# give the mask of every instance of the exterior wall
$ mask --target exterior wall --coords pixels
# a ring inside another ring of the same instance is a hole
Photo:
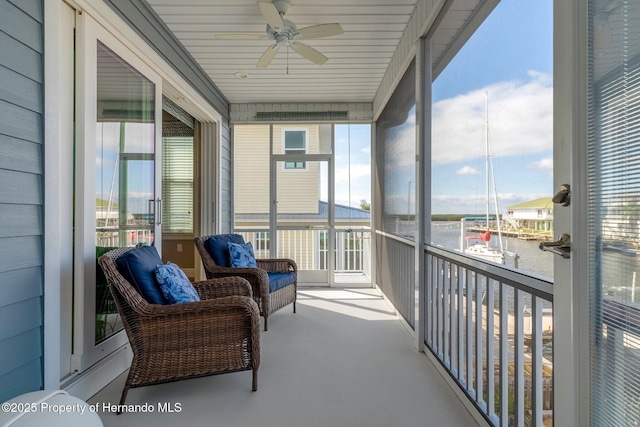
[[[548,208],[531,208],[529,209],[513,209],[512,212],[511,217],[516,220],[524,219],[525,220],[546,220],[553,219],[553,210]]]
[[[220,189],[221,209],[220,228],[222,233],[230,233],[233,229],[233,161],[231,137],[231,133],[228,121],[225,121],[222,125],[220,147],[220,176],[221,184]]]
[[[306,163],[306,170],[285,170],[282,163],[278,164],[277,177],[278,187],[277,191],[278,205],[278,214],[301,213],[317,213],[320,196],[320,170],[318,162]],[[274,154],[284,154],[284,141],[283,129],[307,130],[307,154],[319,154],[319,129],[317,125],[294,125],[286,126],[274,125]]]
[[[0,377],[0,402],[16,395],[43,388],[43,198],[43,51],[43,0],[0,0]]]
[[[243,125],[234,127],[234,149],[235,167],[234,171],[235,191],[234,210],[238,213],[260,213],[268,215],[270,207],[269,200],[269,169],[270,161],[269,138],[269,125]],[[264,225],[269,226],[268,222]]]
[[[269,172],[270,166],[269,147],[270,133],[268,125],[243,125],[234,127],[235,185],[235,213],[257,213],[268,214],[270,206],[269,201],[269,191],[270,181]],[[281,163],[277,172],[278,188],[278,213],[318,213],[318,208],[320,177],[319,165],[315,163],[308,163],[306,170],[284,170]],[[319,130],[317,125],[273,125],[274,145],[274,154],[283,154],[283,129],[306,129],[308,133],[307,154],[317,154],[319,145]]]

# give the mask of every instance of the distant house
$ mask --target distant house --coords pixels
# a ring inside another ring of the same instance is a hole
[[[551,198],[541,198],[514,205],[507,207],[507,213],[510,224],[517,224],[517,228],[537,231],[542,232],[549,232],[553,230],[553,204]]]
[[[328,203],[322,200],[322,185],[327,185],[322,179],[322,165],[316,161],[295,160],[278,162],[275,166],[277,179],[277,223],[281,230],[278,234],[278,256],[294,258],[301,270],[326,269],[327,250]],[[252,241],[257,257],[268,257],[271,246],[269,234],[270,204],[269,196],[270,174],[270,127],[265,125],[236,126],[234,133],[234,155],[236,159],[234,174],[235,193],[234,206],[235,213],[234,218],[235,231],[244,235],[245,240]],[[299,125],[273,125],[273,154],[319,154],[328,152],[331,128],[325,125],[303,124]],[[369,229],[371,225],[370,211],[335,204],[334,215],[336,229],[341,230],[336,241],[337,250],[349,257],[344,248],[363,250],[361,242],[355,243],[351,229]],[[343,265],[338,256],[337,265]]]

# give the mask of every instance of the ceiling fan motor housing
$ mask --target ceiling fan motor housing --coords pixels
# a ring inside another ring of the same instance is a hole
[[[290,6],[290,2],[287,0],[273,0],[272,2],[275,7],[280,14],[281,15],[285,15],[288,11]]]
[[[279,35],[283,35],[290,39],[297,29],[296,25],[292,22],[288,20],[283,19],[284,28],[280,31],[274,28],[267,24],[267,34],[271,37],[277,40]]]

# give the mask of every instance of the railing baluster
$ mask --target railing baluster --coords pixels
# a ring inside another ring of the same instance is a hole
[[[451,368],[453,373],[457,378],[459,369],[458,360],[457,336],[459,335],[459,331],[457,325],[458,312],[459,308],[457,305],[457,300],[456,296],[459,285],[458,264],[450,263],[450,277],[451,275],[450,300],[451,309],[450,318],[450,337],[451,359]]]
[[[509,341],[509,332],[508,328],[509,312],[507,285],[500,282],[500,370],[500,426],[504,427],[508,426],[508,375],[508,367],[509,361],[508,357]]]
[[[442,273],[444,260],[439,257],[437,268],[438,279],[437,284],[437,302],[438,320],[437,327],[438,335],[437,348],[438,354],[442,360],[443,358],[443,314],[442,287],[443,275]]]
[[[459,273],[458,282],[458,378],[462,380],[464,385],[466,384],[465,373],[465,346],[464,348],[465,338],[464,307],[464,285],[466,278],[466,274],[467,270],[463,266],[458,266],[458,275]]]
[[[542,401],[542,379],[543,373],[542,364],[543,360],[542,351],[543,344],[542,339],[542,308],[543,302],[537,297],[532,297],[532,346],[531,350],[532,358],[532,369],[531,373],[532,385],[532,397],[531,401],[532,423],[532,427],[542,427]]]
[[[442,269],[443,281],[442,295],[443,311],[443,360],[446,366],[451,370],[450,349],[450,338],[451,334],[450,325],[450,315],[451,311],[449,302],[448,302],[450,286],[450,263],[444,260]]]
[[[432,279],[432,303],[431,307],[433,331],[432,336],[432,344],[433,348],[437,350],[437,333],[438,335],[437,326],[437,268],[438,258],[433,256],[431,267]]]
[[[467,382],[466,387],[468,391],[474,399],[476,398],[474,388],[474,383],[473,362],[474,358],[473,351],[473,301],[474,289],[472,286],[472,280],[476,273],[467,274],[466,287],[466,302],[467,307],[466,320],[467,342],[466,346],[467,348],[467,355],[466,359],[467,363]]]
[[[475,374],[476,384],[476,400],[479,404],[483,404],[483,358],[482,343],[483,339],[482,326],[483,322],[482,315],[482,290],[481,281],[478,273],[476,273],[475,282],[476,291],[475,294],[475,302],[476,328],[475,332],[476,344],[475,352],[476,370]],[[486,276],[482,277],[486,280]]]
[[[486,335],[487,357],[486,367],[487,375],[487,412],[490,417],[495,413],[494,401],[495,391],[494,385],[495,381],[494,374],[494,338],[495,334],[494,325],[494,290],[493,281],[487,278],[486,301]]]
[[[514,355],[515,383],[515,404],[516,426],[524,426],[524,343],[523,322],[524,318],[523,305],[523,292],[517,288],[515,291],[515,314],[514,312],[515,324]]]

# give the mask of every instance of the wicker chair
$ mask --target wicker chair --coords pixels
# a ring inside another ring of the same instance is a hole
[[[247,281],[239,277],[231,277],[198,282],[193,284],[202,301],[181,304],[165,305],[149,304],[118,271],[115,260],[132,248],[121,248],[109,252],[99,258],[99,264],[104,271],[112,294],[121,317],[133,351],[133,359],[119,404],[124,404],[129,389],[151,385],[218,374],[247,370],[253,370],[252,390],[257,391],[257,375],[260,359],[260,331],[259,310],[252,298],[251,287]]]
[[[207,242],[212,236],[195,237],[195,244],[203,263],[207,278],[211,279],[216,278],[235,276],[242,277],[249,281],[252,287],[253,297],[257,303],[261,314],[264,318],[264,330],[268,331],[268,316],[287,305],[293,302],[293,312],[296,313],[297,285],[297,280],[291,284],[273,292],[269,292],[269,278],[267,273],[290,272],[297,274],[297,265],[294,260],[285,258],[263,259],[256,259],[257,268],[242,268],[220,267],[216,263],[207,249]]]

